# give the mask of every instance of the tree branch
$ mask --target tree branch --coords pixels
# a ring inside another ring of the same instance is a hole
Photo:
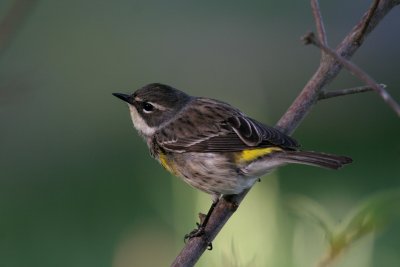
[[[323,87],[332,81],[338,74],[342,68],[341,64],[330,57],[328,57],[321,61],[317,70],[301,92],[277,124],[276,127],[286,134],[291,134],[301,122],[311,109],[314,104],[318,100],[318,96]],[[373,6],[366,12],[360,22],[356,24],[354,28],[349,32],[336,49],[336,52],[344,58],[349,59],[362,44],[366,36],[371,32],[390,10],[400,3],[400,0],[381,0],[374,12],[371,12]],[[362,31],[363,35],[359,38]]]
[[[315,20],[318,37],[320,42],[326,45],[327,45],[327,36],[325,30],[324,24],[322,18],[322,17],[319,6],[319,2],[316,0],[311,0],[311,6],[313,15]]]
[[[365,72],[359,67],[350,61],[349,61],[342,57],[332,49],[327,46],[323,44],[318,40],[315,37],[313,33],[310,33],[303,37],[306,44],[313,44],[318,47],[322,50],[327,54],[336,60],[355,76],[364,82],[368,85],[381,96],[386,103],[395,111],[398,116],[400,116],[400,106],[390,95],[384,88],[378,84]]]
[[[318,99],[322,88],[336,77],[342,67],[340,63],[330,57],[326,57],[320,62],[320,66],[293,103],[275,126],[283,132],[287,134],[291,134],[310,111]],[[206,249],[208,245],[216,236],[231,216],[250,189],[243,192],[228,199],[223,197],[215,208],[205,229],[205,234],[201,236],[190,239],[172,264],[171,266],[192,266],[195,264]],[[365,38],[385,16],[390,10],[400,2],[399,0],[380,0],[376,8],[371,7],[360,21],[350,32],[339,45],[337,49],[338,54],[347,59],[351,57],[363,42]]]
[[[318,99],[318,100],[322,100],[340,96],[343,96],[352,94],[356,94],[366,92],[373,91],[373,88],[369,86],[359,86],[361,87],[357,87],[344,89],[333,91],[323,91],[319,94]],[[381,87],[386,88],[386,85],[382,84],[380,84]]]
[[[370,22],[372,17],[376,10],[379,4],[380,0],[374,0],[374,1],[371,7],[368,12],[366,17],[365,22],[363,25],[362,29],[360,30],[358,35],[356,39],[356,42],[360,42],[358,41],[361,40],[365,34],[366,29]],[[325,45],[327,45],[327,43],[322,43]]]

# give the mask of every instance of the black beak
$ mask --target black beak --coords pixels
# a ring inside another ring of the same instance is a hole
[[[113,93],[111,94],[118,98],[130,104],[133,104],[133,97],[130,95],[119,93]]]

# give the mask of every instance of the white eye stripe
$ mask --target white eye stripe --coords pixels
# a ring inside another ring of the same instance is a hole
[[[167,108],[163,106],[152,102],[146,101],[149,105],[150,104],[155,108],[161,111],[164,111],[168,109],[169,108]],[[145,113],[150,113],[153,111],[148,111],[144,110]]]

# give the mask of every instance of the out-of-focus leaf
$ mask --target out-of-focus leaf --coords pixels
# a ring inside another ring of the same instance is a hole
[[[298,195],[293,195],[288,198],[288,205],[296,214],[305,219],[310,220],[321,228],[324,232],[329,240],[333,239],[332,238],[332,234],[334,229],[334,220],[326,210],[325,208],[315,201],[307,197]]]
[[[331,262],[354,242],[370,233],[383,228],[396,217],[400,217],[400,210],[398,207],[400,200],[400,189],[396,189],[375,194],[363,201],[353,209],[349,213],[341,223],[335,225],[334,220],[322,206],[313,200],[303,196],[298,196],[290,197],[289,201],[289,206],[299,215],[304,218],[310,219],[317,225],[323,229],[327,236],[329,241],[329,246],[324,257],[323,257],[318,266],[325,266],[325,262]]]
[[[400,210],[398,206],[400,202],[400,190],[387,191],[376,194],[368,198],[355,207],[346,217],[343,221],[337,228],[334,235],[335,237],[335,246],[345,246],[350,243],[355,241],[373,231],[381,229],[387,225],[393,218],[400,215]]]

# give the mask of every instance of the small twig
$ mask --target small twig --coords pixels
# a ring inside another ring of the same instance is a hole
[[[327,45],[327,37],[324,25],[321,14],[318,0],[311,0],[311,6],[313,15],[315,20],[318,37],[321,43]]]
[[[375,90],[383,99],[396,113],[400,118],[400,106],[390,95],[384,88],[378,84],[365,72],[355,64],[339,55],[336,51],[328,47],[323,44],[317,39],[313,33],[310,33],[302,38],[306,44],[314,44],[326,53],[336,60],[345,68],[355,76]]]
[[[347,95],[360,93],[372,91],[374,90],[372,87],[368,86],[359,86],[361,87],[357,87],[344,89],[332,91],[322,91],[319,95],[318,100],[322,100],[340,96],[344,96]],[[382,84],[380,84],[381,87],[386,88],[386,85]]]

